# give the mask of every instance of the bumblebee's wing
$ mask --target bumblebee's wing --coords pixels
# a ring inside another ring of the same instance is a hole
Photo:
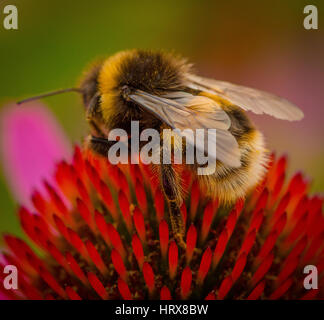
[[[242,108],[242,109],[251,111],[257,114],[262,114],[264,113],[283,120],[295,121],[303,118],[303,112],[298,108],[287,100],[272,94],[255,89],[247,87],[236,85],[228,82],[199,77],[195,75],[188,74],[187,78],[189,82],[189,87],[214,94]]]
[[[174,129],[178,129],[182,131],[186,129],[216,129],[216,153],[209,149],[209,158],[218,159],[222,162],[232,167],[240,167],[240,151],[236,139],[228,130],[231,124],[229,117],[214,101],[206,97],[200,96],[196,96],[181,91],[169,93],[163,96],[156,96],[140,90],[136,90],[133,94],[129,95],[130,99],[150,112]],[[180,134],[186,137],[188,142],[201,149],[202,145],[201,141],[195,141],[191,139],[185,134]],[[204,144],[207,145],[207,133],[204,136]]]

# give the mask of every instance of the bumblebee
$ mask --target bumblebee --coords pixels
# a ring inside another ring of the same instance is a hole
[[[303,118],[302,111],[286,100],[268,93],[222,81],[203,78],[193,73],[192,66],[184,59],[172,54],[158,51],[131,50],[118,53],[101,62],[95,64],[85,74],[78,88],[63,90],[81,92],[86,111],[86,118],[90,126],[91,134],[86,140],[86,146],[96,152],[106,156],[111,143],[106,139],[111,129],[118,128],[124,129],[130,136],[131,121],[139,121],[140,131],[151,128],[159,130],[162,140],[166,138],[162,133],[165,128],[184,130],[188,128],[193,129],[216,129],[215,173],[208,175],[198,175],[198,180],[210,198],[217,198],[221,204],[230,204],[239,198],[244,198],[248,193],[262,178],[265,172],[268,158],[262,133],[257,130],[247,115],[246,110],[259,114],[267,114],[283,120],[299,120]],[[173,164],[164,164],[162,160],[159,165],[153,165],[160,178],[160,184],[168,203],[171,225],[175,237],[181,246],[184,246],[183,237],[185,231],[180,211],[180,207],[183,200],[183,192],[179,175]],[[195,172],[199,165],[194,163],[186,166]],[[173,141],[174,148],[184,143],[181,136],[178,142]],[[181,148],[185,158],[186,148]]]

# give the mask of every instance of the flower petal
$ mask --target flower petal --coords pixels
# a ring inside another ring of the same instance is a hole
[[[30,204],[30,195],[34,189],[43,190],[42,180],[45,179],[53,183],[52,177],[55,163],[63,158],[69,158],[71,151],[71,147],[63,131],[47,108],[44,104],[34,102],[19,107],[14,104],[6,105],[3,109],[0,116],[0,133],[1,153],[4,172],[13,194],[17,200],[25,204]]]

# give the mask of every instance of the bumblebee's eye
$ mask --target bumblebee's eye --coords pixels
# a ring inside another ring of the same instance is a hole
[[[127,101],[130,101],[129,95],[133,92],[132,91],[130,87],[126,85],[124,85],[121,89],[121,93],[123,98]]]

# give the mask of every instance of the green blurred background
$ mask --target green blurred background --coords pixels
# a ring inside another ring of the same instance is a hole
[[[8,102],[50,90],[74,85],[84,67],[96,57],[112,54],[120,50],[132,48],[152,48],[173,50],[189,58],[195,65],[198,72],[203,75],[263,89],[286,97],[301,107],[305,114],[305,119],[298,123],[283,122],[264,116],[252,116],[259,128],[265,133],[269,149],[290,155],[290,171],[300,169],[313,179],[312,190],[320,193],[324,188],[324,171],[322,165],[324,161],[323,135],[324,67],[324,1],[305,1],[297,0],[275,1],[200,1],[196,0],[132,1],[119,1],[99,0],[85,1],[59,0],[52,1],[36,0],[0,1],[0,108]],[[49,98],[44,101],[57,117],[71,141],[78,142],[87,131],[80,98],[74,93]],[[15,213],[16,204],[11,195],[0,168],[0,232],[9,231],[21,234]],[[19,30],[5,30],[2,25],[3,9],[6,4],[14,4],[18,7],[19,21]],[[319,12],[319,30],[308,30],[303,29],[303,7],[308,4],[316,5]]]

